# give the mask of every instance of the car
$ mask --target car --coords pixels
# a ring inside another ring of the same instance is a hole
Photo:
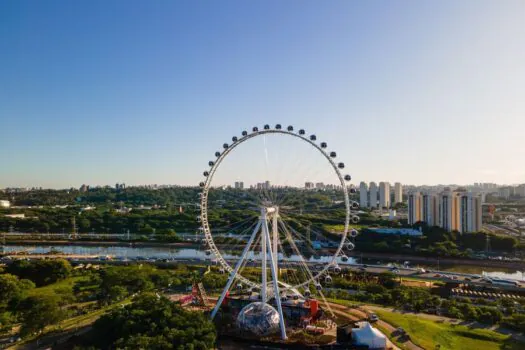
[[[465,277],[464,280],[469,282],[473,280],[472,279],[468,277]]]
[[[444,276],[440,274],[435,274],[434,277],[437,278],[441,278]]]
[[[398,327],[395,331],[396,334],[397,332],[397,334],[402,336],[402,335],[406,334],[406,332],[402,327]]]
[[[370,313],[368,316],[368,321],[372,323],[372,322],[376,322],[379,321],[379,317],[374,313]]]

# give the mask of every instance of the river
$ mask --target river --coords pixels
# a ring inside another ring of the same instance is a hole
[[[52,250],[74,255],[99,256],[109,256],[117,258],[123,258],[132,259],[140,257],[145,258],[187,260],[194,259],[208,261],[213,259],[213,255],[207,255],[205,250],[201,250],[193,248],[155,247],[114,246],[74,245],[61,245],[57,246],[43,245],[5,245],[2,250],[6,253],[23,251],[35,254],[43,254],[48,253]],[[440,271],[449,271],[485,275],[500,278],[520,280],[524,280],[525,271],[520,271],[516,269],[509,269],[459,265],[449,265],[447,266],[440,266]],[[338,258],[337,261],[339,265],[354,264],[360,262],[371,265],[376,264],[387,264],[391,262],[387,260],[369,259],[357,259],[350,257],[346,262]],[[307,260],[311,263],[317,263],[321,264],[331,262],[332,256],[312,256]],[[284,256],[279,253],[279,259],[289,262],[299,262],[301,259],[298,255]],[[248,259],[258,260],[260,255],[250,252]],[[239,255],[228,254],[224,254],[224,259],[236,259]],[[436,266],[429,266],[419,265],[425,267],[436,269]]]

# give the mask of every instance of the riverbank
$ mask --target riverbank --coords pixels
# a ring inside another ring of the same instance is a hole
[[[29,246],[39,245],[44,246],[94,246],[92,247],[102,246],[137,247],[151,247],[184,248],[196,248],[202,246],[201,244],[190,242],[170,242],[148,241],[122,241],[120,240],[116,241],[104,240],[100,241],[78,240],[14,240],[10,241],[6,241],[4,245]]]
[[[525,265],[525,261],[488,260],[457,258],[445,258],[441,257],[397,254],[374,252],[361,252],[356,250],[347,255],[357,262],[361,262],[361,258],[366,259],[375,259],[385,261],[393,261],[401,263],[405,261],[410,261],[412,265],[439,266],[443,266],[447,265],[451,266],[458,265],[495,268],[514,269],[522,271]],[[133,242],[114,240],[109,241],[65,240],[13,240],[4,242],[6,246],[74,246],[97,247],[118,247],[147,248],[198,249],[205,250],[204,245],[193,242],[179,242],[175,243],[154,241],[137,241]],[[333,251],[324,249],[319,251],[320,254],[330,255]]]

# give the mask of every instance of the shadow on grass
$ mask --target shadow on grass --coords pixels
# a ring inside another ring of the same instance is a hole
[[[516,340],[511,338],[507,338],[509,339],[505,340],[500,348],[502,350],[521,350],[525,349],[525,343],[521,342],[519,342]]]

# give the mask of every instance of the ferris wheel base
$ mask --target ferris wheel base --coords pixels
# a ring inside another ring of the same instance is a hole
[[[215,317],[218,311],[230,289],[246,258],[251,246],[259,232],[261,233],[261,244],[263,256],[262,263],[262,274],[263,278],[261,292],[262,303],[269,305],[267,302],[267,291],[266,274],[267,260],[269,260],[272,280],[273,293],[279,315],[279,322],[281,334],[281,339],[287,340],[286,330],[279,289],[277,259],[276,254],[273,250],[277,248],[272,242],[270,238],[270,232],[268,224],[269,218],[272,218],[274,241],[276,241],[277,223],[275,219],[278,214],[278,207],[262,207],[259,220],[251,235],[249,240],[244,249],[243,252],[234,269],[230,274],[226,285],[211,314],[211,320]],[[268,254],[269,259],[266,258],[266,254]]]

